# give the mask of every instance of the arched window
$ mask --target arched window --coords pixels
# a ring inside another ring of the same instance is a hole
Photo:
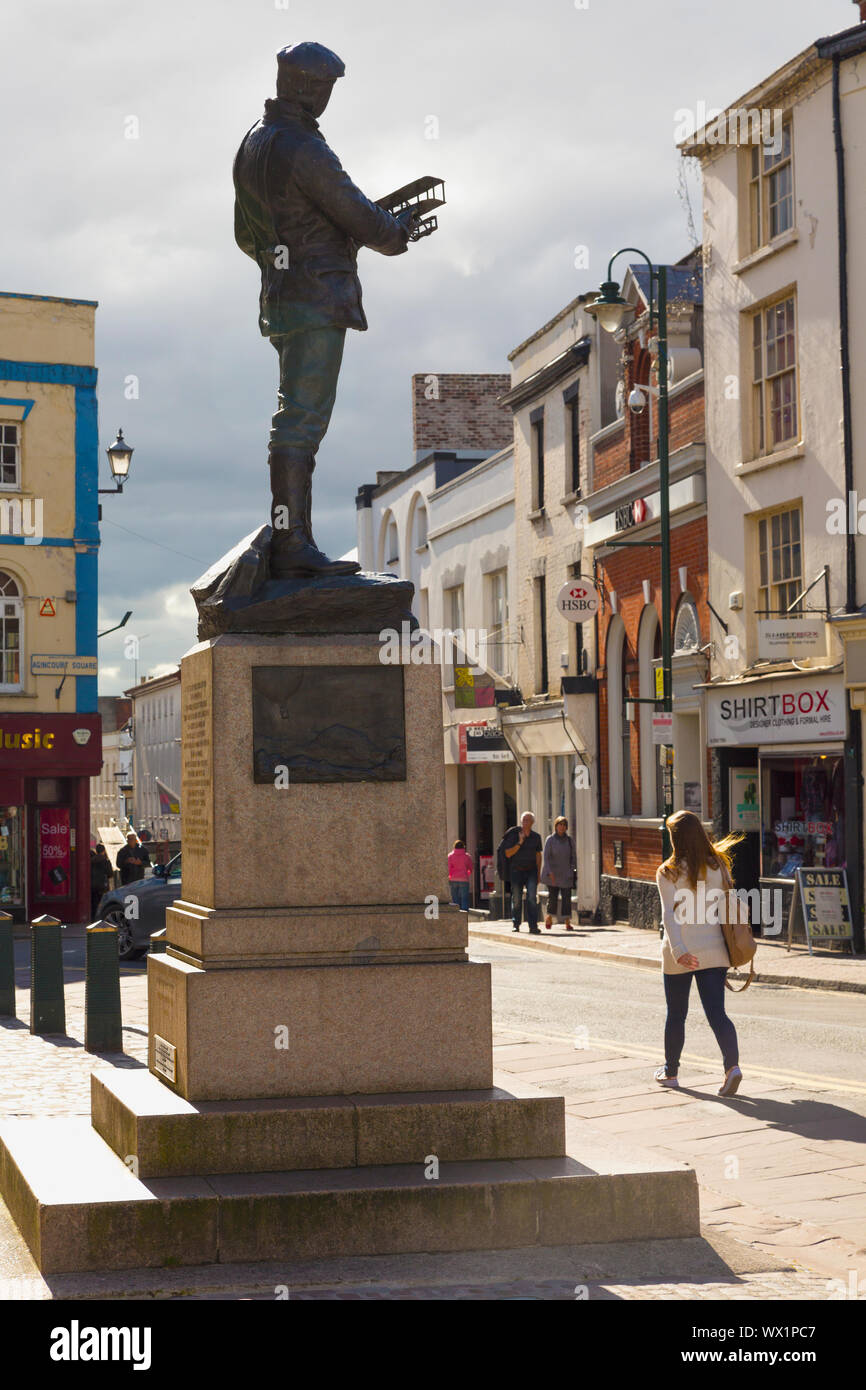
[[[631,694],[626,665],[626,633],[622,618],[617,614],[609,625],[606,644],[606,667],[608,703],[609,814],[615,816],[628,816],[632,815],[631,800],[631,733],[630,724],[626,717],[625,703]]]
[[[641,703],[639,707],[641,790],[641,814],[645,817],[653,817],[662,814],[662,772],[658,757],[658,746],[653,744],[652,733],[653,704]],[[656,693],[656,672],[661,656],[661,628],[657,611],[654,605],[646,605],[641,618],[638,636],[639,681],[642,700],[652,700]]]
[[[696,651],[701,646],[699,620],[696,606],[694,600],[688,595],[683,595],[678,606],[674,627],[673,642],[673,649],[675,653]]]
[[[410,506],[405,547],[408,560],[404,567],[403,576],[410,578],[414,588],[412,608],[424,627],[430,618],[425,593],[428,584],[429,554],[427,538],[428,530],[428,517],[426,504],[423,496],[420,492],[415,494]]]
[[[378,566],[380,571],[394,573],[399,571],[400,550],[399,545],[399,535],[397,523],[393,513],[389,510],[384,515],[381,523],[379,543]]]
[[[23,607],[18,583],[6,572],[0,571],[0,689],[7,691],[21,689],[21,647],[23,623]]]

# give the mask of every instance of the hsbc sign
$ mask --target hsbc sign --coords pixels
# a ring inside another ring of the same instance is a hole
[[[615,531],[621,531],[640,524],[646,520],[650,514],[647,503],[644,499],[640,498],[627,503],[616,509],[615,516]]]
[[[557,610],[569,621],[582,624],[592,619],[599,610],[600,604],[598,592],[590,582],[581,578],[576,578],[569,581],[559,591],[556,602]]]

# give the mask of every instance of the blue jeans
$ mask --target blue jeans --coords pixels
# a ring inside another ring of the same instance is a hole
[[[687,1016],[692,976],[696,979],[699,996],[708,1022],[720,1047],[725,1071],[738,1064],[739,1056],[736,1030],[725,1010],[725,989],[726,967],[702,969],[681,974],[664,974],[664,985],[667,1004],[667,1014],[664,1037],[667,1076],[676,1077],[685,1038],[685,1021]]]
[[[538,881],[538,874],[535,868],[524,870],[511,868],[512,921],[515,929],[519,928],[522,917],[522,900],[525,889],[527,919],[530,931],[537,929],[538,919],[537,889]]]
[[[469,881],[450,880],[451,901],[465,911],[469,909]]]

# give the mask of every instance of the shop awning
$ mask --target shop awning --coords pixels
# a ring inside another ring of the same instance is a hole
[[[520,759],[539,756],[583,755],[587,750],[585,739],[577,728],[565,720],[563,707],[561,705],[554,711],[547,709],[540,711],[523,710],[503,715],[502,724],[506,739]],[[579,698],[586,700],[592,698],[584,696]]]

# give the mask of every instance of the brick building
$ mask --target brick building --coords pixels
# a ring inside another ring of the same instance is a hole
[[[663,747],[653,743],[653,704],[638,702],[654,698],[661,664],[660,510],[656,367],[649,332],[649,271],[635,264],[626,273],[622,294],[633,306],[633,313],[616,335],[622,349],[617,371],[616,418],[595,433],[590,441],[592,490],[586,498],[585,554],[591,552],[596,581],[603,598],[597,622],[600,787],[599,810],[601,863],[599,909],[602,920],[624,919],[641,926],[654,926],[659,916],[655,872],[660,861],[663,803]],[[710,829],[712,810],[702,685],[707,679],[706,649],[711,637],[708,586],[701,272],[697,253],[668,270],[671,561],[673,644],[673,805],[697,811]],[[640,388],[644,407],[636,414],[627,404],[634,387]],[[617,549],[614,539],[657,544]]]
[[[416,461],[434,451],[481,451],[486,455],[512,445],[512,428],[510,413],[499,400],[510,387],[510,377],[504,374],[417,373],[413,375],[411,385],[413,442]]]

